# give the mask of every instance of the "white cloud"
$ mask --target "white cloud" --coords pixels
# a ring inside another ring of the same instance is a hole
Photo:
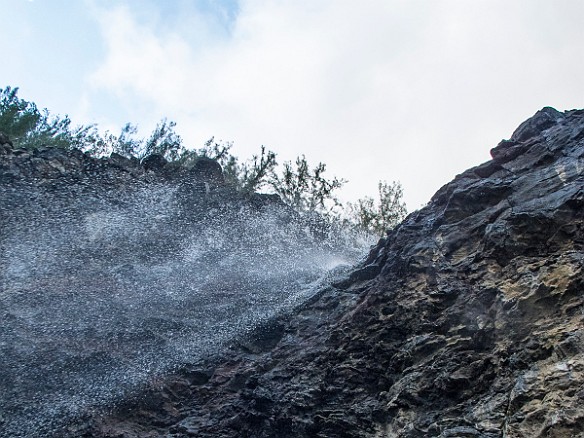
[[[161,30],[139,21],[127,6],[98,12],[109,55],[90,80],[95,90],[114,92],[136,117],[132,121],[153,121],[165,116],[177,121],[179,129],[191,144],[198,145],[212,135],[235,141],[238,155],[251,155],[262,143],[276,150],[286,160],[304,152],[311,161],[325,161],[331,172],[350,180],[345,195],[351,199],[374,192],[378,179],[402,180],[410,208],[416,208],[457,173],[488,158],[488,151],[499,139],[510,135],[515,126],[545,104],[564,108],[582,106],[584,62],[583,3],[569,0],[538,1],[391,0],[348,1],[244,0],[230,33],[219,38],[215,23],[205,13],[191,10],[170,29]]]

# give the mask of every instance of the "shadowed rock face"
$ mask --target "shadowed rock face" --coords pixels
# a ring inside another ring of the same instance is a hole
[[[519,127],[510,140],[501,142],[492,152],[493,160],[463,173],[438,191],[427,206],[411,215],[375,247],[364,264],[344,280],[324,289],[285,320],[278,320],[232,350],[224,359],[173,375],[143,395],[145,401],[130,402],[114,414],[89,420],[76,429],[78,435],[108,437],[505,437],[584,437],[584,111],[559,112],[547,107]]]
[[[238,337],[241,347],[255,352],[276,345],[285,327],[272,318],[286,313],[313,294],[328,277],[331,268],[346,269],[362,257],[363,248],[347,252],[347,246],[313,219],[304,217],[282,203],[277,196],[238,193],[224,183],[220,165],[205,159],[188,170],[170,162],[158,167],[159,157],[142,163],[117,155],[97,160],[78,151],[48,148],[33,151],[13,148],[4,135],[0,137],[0,438],[38,438],[61,437],[69,431],[76,438],[75,424],[92,413],[105,411],[142,395],[142,387],[160,381],[167,374],[181,368],[192,383],[209,380],[208,370],[195,364],[211,360]],[[254,343],[244,339],[243,335],[256,337]]]

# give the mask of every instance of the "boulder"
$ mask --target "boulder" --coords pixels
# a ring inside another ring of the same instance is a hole
[[[157,171],[162,169],[166,166],[168,162],[162,155],[158,154],[152,154],[145,157],[141,160],[141,164],[145,170],[150,170]]]
[[[215,160],[205,157],[199,157],[194,164],[190,171],[191,175],[197,180],[206,182],[211,183],[216,185],[220,185],[224,183],[224,178],[222,169],[220,164]]]
[[[137,158],[133,157],[129,158],[117,153],[112,152],[108,160],[112,165],[122,169],[129,170],[133,170],[140,166],[140,162]]]

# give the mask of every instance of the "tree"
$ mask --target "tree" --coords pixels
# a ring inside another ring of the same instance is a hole
[[[0,89],[0,130],[9,136],[13,142],[19,143],[22,138],[26,136],[28,132],[34,130],[39,122],[41,115],[34,103],[31,103],[17,97],[18,88],[7,87],[4,89]]]
[[[326,170],[326,165],[322,163],[311,169],[304,155],[296,159],[295,166],[290,162],[285,162],[283,171],[281,175],[274,173],[271,178],[270,185],[274,192],[280,196],[284,202],[301,211],[315,211],[326,212],[341,204],[335,195],[335,192],[342,187],[346,181],[335,177],[328,179],[323,175]]]
[[[18,88],[7,87],[0,90],[0,131],[8,135],[16,147],[25,148],[38,148],[44,146],[67,148],[84,148],[97,141],[98,135],[95,125],[72,127],[68,116],[51,116],[47,109],[39,110],[35,103],[27,101],[18,97]]]
[[[356,204],[350,204],[349,207],[351,211],[351,220],[358,228],[375,234],[382,235],[399,224],[405,217],[407,213],[405,204],[402,200],[403,194],[403,188],[399,182],[388,183],[381,180],[378,184],[378,192],[379,198],[377,202],[372,197],[366,197],[358,200]]]
[[[233,146],[233,142],[224,142],[221,140],[215,140],[215,137],[211,137],[206,143],[205,141],[204,147],[199,149],[195,151],[197,156],[203,156],[215,160],[223,166],[231,159],[229,158],[234,158],[230,153],[230,151]]]
[[[141,153],[143,157],[154,154],[158,154],[163,156],[170,161],[174,161],[178,160],[183,149],[182,138],[174,130],[176,124],[173,120],[169,122],[165,117],[156,126],[150,137],[145,141],[143,149]]]
[[[47,109],[39,110],[36,104],[25,100],[18,97],[18,88],[7,87],[0,90],[0,131],[8,135],[16,147],[25,148],[38,148],[44,146],[58,147],[68,149],[76,148],[85,151],[94,156],[108,155],[115,152],[127,157],[143,158],[148,155],[159,154],[172,161],[179,159],[184,149],[181,138],[175,131],[176,123],[165,119],[161,120],[147,139],[141,139],[136,137],[138,131],[136,126],[128,123],[122,128],[120,134],[116,136],[108,131],[102,136],[98,131],[96,125],[80,125],[74,128],[68,116],[51,115]]]
[[[252,159],[242,165],[240,172],[240,181],[242,190],[249,193],[262,189],[265,186],[269,184],[269,179],[273,173],[276,166],[277,166],[276,155],[273,151],[267,150],[262,144],[260,154],[252,156]]]
[[[108,155],[112,153],[117,153],[128,158],[134,158],[141,159],[153,154],[158,154],[163,156],[170,161],[178,161],[186,150],[182,144],[182,138],[175,131],[176,123],[165,118],[160,121],[147,139],[136,138],[138,131],[137,126],[127,122],[121,130],[118,136],[112,134],[108,131],[96,141],[88,151],[91,155],[98,156]]]
[[[330,180],[324,176],[326,165],[322,163],[311,169],[304,155],[296,159],[295,166],[290,162],[285,162],[282,174],[277,174],[277,154],[262,145],[259,154],[253,155],[251,159],[241,163],[238,158],[230,153],[233,143],[218,141],[213,137],[201,149],[194,151],[185,151],[181,160],[189,159],[196,160],[200,155],[216,160],[222,166],[226,182],[239,191],[249,193],[264,190],[278,194],[284,202],[300,211],[317,211],[321,213],[328,212],[333,208],[341,205],[335,195],[336,190],[340,189],[345,181],[334,177]]]

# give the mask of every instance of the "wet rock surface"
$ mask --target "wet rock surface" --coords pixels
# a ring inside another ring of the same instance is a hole
[[[275,197],[253,194],[244,196],[224,184],[219,164],[208,161],[186,169],[154,158],[144,163],[117,155],[97,160],[78,151],[50,148],[34,150],[14,149],[5,137],[0,137],[0,321],[0,438],[80,436],[84,419],[141,400],[154,412],[160,405],[156,392],[144,399],[144,386],[165,387],[175,396],[184,395],[188,385],[206,383],[212,375],[208,363],[237,339],[240,346],[257,353],[275,346],[284,326],[270,322],[311,296],[333,266],[353,263],[361,257],[361,250],[347,252],[344,244],[306,232],[310,224]],[[163,377],[179,369],[186,373],[170,387],[165,384]],[[154,413],[152,423],[167,424]],[[265,331],[255,329],[265,322]]]
[[[438,191],[427,206],[411,215],[376,246],[360,269],[321,291],[286,317],[265,326],[263,333],[234,345],[223,357],[177,373],[156,383],[138,399],[108,415],[86,419],[74,432],[80,436],[133,437],[575,437],[584,435],[584,111],[558,112],[547,107],[519,127],[510,140],[502,141],[492,152],[493,160],[464,172]]]

